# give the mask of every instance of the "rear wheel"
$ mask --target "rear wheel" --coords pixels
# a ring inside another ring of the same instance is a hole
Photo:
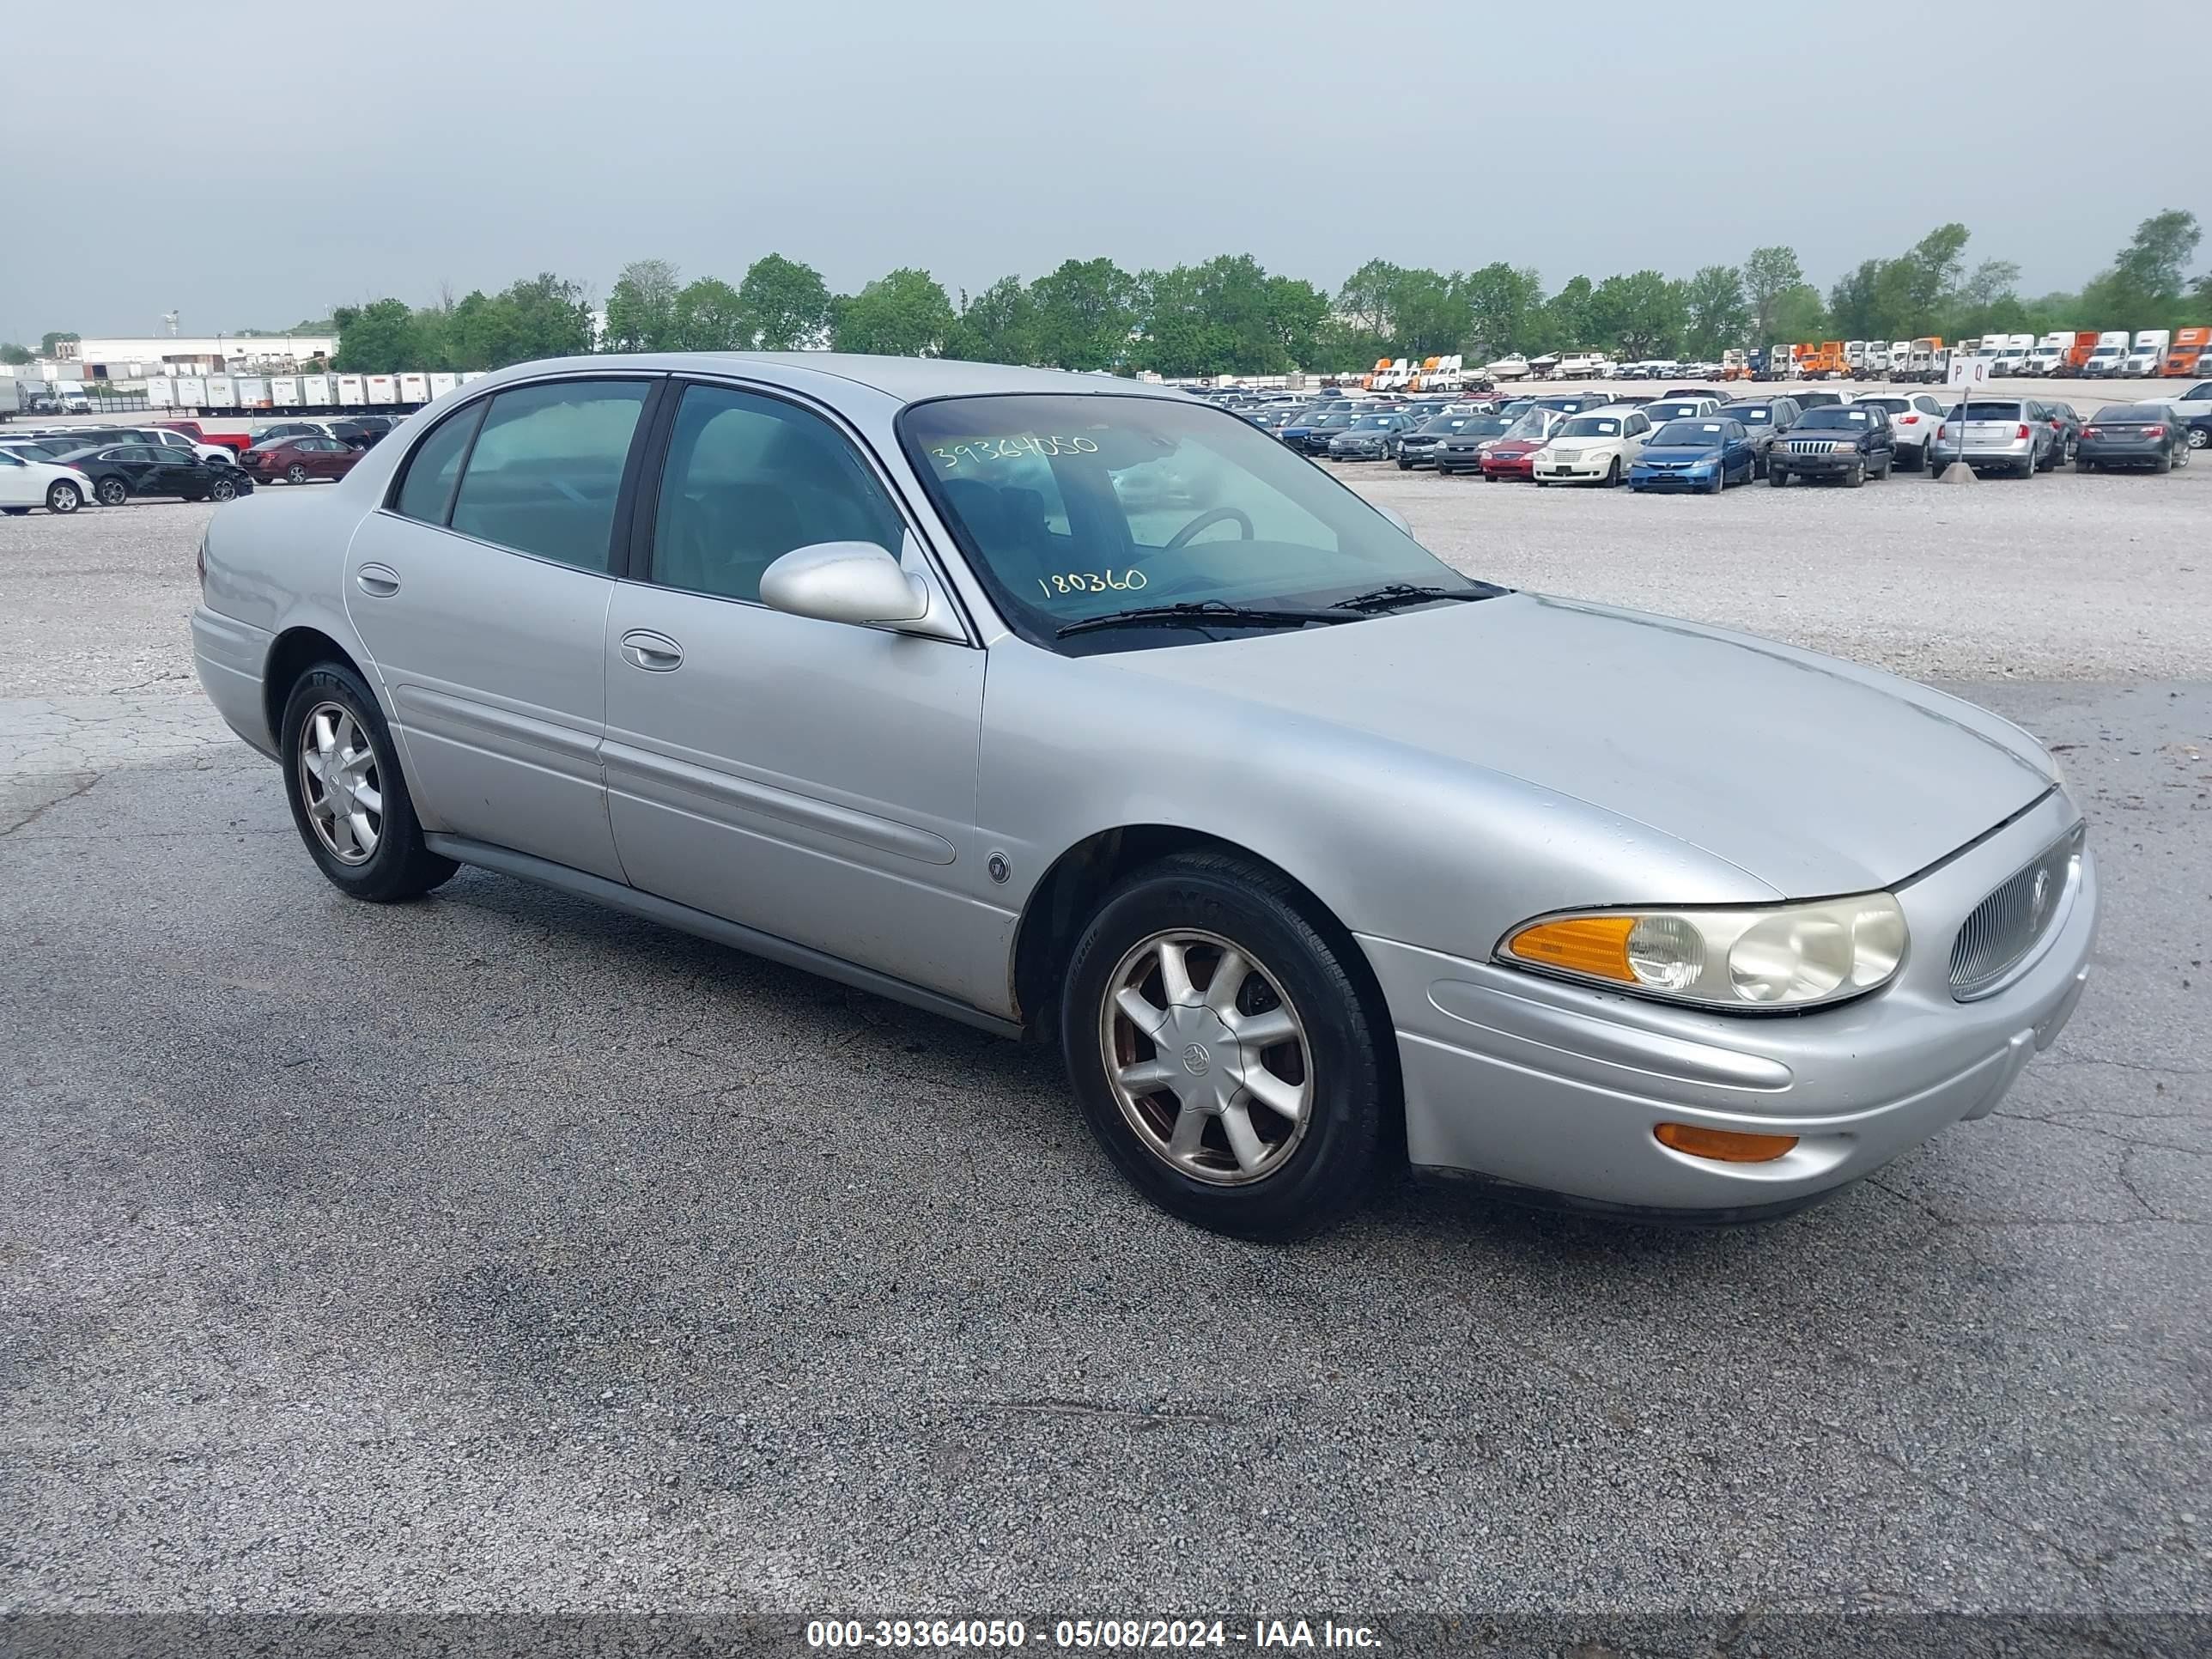
[[[1133,875],[1098,909],[1074,951],[1062,999],[1061,1041],[1068,1070],[1089,1126],[1129,1181],[1161,1208],[1214,1231],[1260,1239],[1293,1238],[1330,1224],[1364,1196],[1378,1158],[1389,1081],[1358,980],[1358,954],[1348,940],[1281,876],[1227,854],[1178,854]]]
[[[294,686],[287,701],[281,732],[287,792],[296,828],[322,872],[342,890],[368,902],[386,902],[420,896],[451,878],[458,866],[426,848],[391,735],[374,696],[354,671],[338,662],[323,662],[307,671]]]
[[[128,488],[120,479],[111,477],[100,481],[95,485],[94,493],[98,501],[105,506],[116,507],[125,504],[128,498]]]
[[[78,486],[67,481],[61,481],[51,485],[46,494],[46,503],[50,512],[58,515],[66,515],[76,513],[83,503],[83,493]]]
[[[2173,467],[2173,459],[2169,453],[2161,453],[2154,464],[2154,471],[2160,474],[2170,473]]]
[[[2187,443],[2191,450],[2200,451],[2212,446],[2212,433],[2203,428],[2192,426],[2189,430]]]
[[[308,473],[303,465],[295,462],[288,466],[285,476],[288,482],[294,484],[303,484],[308,481]]]

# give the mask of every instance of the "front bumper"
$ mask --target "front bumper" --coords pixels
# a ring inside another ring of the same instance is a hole
[[[1397,452],[1396,459],[1407,465],[1415,467],[1435,465],[1437,454],[1437,446],[1434,444],[1414,444],[1401,442]]]
[[[1380,445],[1346,446],[1333,446],[1326,452],[1328,459],[1339,461],[1380,460],[1387,458],[1387,451]]]
[[[1797,1016],[1728,1016],[1620,995],[1365,935],[1359,937],[1394,1016],[1411,1163],[1595,1203],[1710,1218],[1793,1207],[1867,1175],[1950,1125],[1991,1111],[2034,1054],[2051,1044],[2072,1013],[2086,982],[2100,905],[2094,857],[2085,849],[2078,882],[2011,983],[1980,1000],[1960,1004],[1949,993],[1951,939],[1972,908],[2079,820],[2073,803],[2056,789],[2005,829],[1896,891],[1911,931],[1911,948],[1897,979],[1877,994],[1838,1008]],[[1665,1121],[1750,1133],[1796,1135],[1797,1146],[1765,1164],[1724,1164],[1692,1157],[1659,1144],[1653,1130]]]
[[[1768,470],[1798,477],[1842,477],[1868,464],[1868,458],[1860,452],[1850,450],[1822,453],[1796,453],[1777,448],[1767,458]]]
[[[1686,468],[1656,469],[1638,465],[1629,475],[1630,488],[1641,491],[1662,491],[1705,492],[1717,473],[1711,467],[1694,471]]]
[[[1593,483],[1602,481],[1617,460],[1617,456],[1608,453],[1596,460],[1580,457],[1566,461],[1547,459],[1532,468],[1533,475],[1540,482]]]
[[[1532,458],[1527,456],[1510,457],[1502,459],[1486,456],[1481,461],[1481,469],[1486,477],[1493,479],[1532,479],[1534,475]]]

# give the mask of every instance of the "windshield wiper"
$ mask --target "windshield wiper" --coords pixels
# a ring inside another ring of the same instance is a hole
[[[1352,621],[1356,618],[1324,611],[1243,606],[1216,599],[1138,607],[1079,619],[1059,627],[1056,638],[1100,629],[1177,623],[1261,627],[1294,627],[1313,623],[1334,623]]]
[[[1332,608],[1364,612],[1379,611],[1440,600],[1474,600],[1494,597],[1505,591],[1484,583],[1469,589],[1456,589],[1394,582],[1334,603]]]

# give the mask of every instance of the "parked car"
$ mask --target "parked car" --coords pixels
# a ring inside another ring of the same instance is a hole
[[[1474,416],[1456,430],[1442,437],[1433,448],[1433,463],[1440,476],[1449,476],[1466,471],[1480,472],[1481,458],[1490,445],[1512,431],[1521,418],[1519,415],[1500,412]]]
[[[1409,416],[1394,410],[1360,415],[1345,428],[1332,434],[1326,452],[1331,459],[1347,461],[1388,459],[1395,453],[1399,435],[1412,424]]]
[[[1674,419],[1707,416],[1721,407],[1721,400],[1709,394],[1701,393],[1686,397],[1662,398],[1644,405],[1644,412],[1656,426]]]
[[[1807,410],[1768,453],[1765,472],[1770,485],[1782,488],[1791,477],[1829,479],[1856,489],[1869,477],[1886,480],[1894,465],[1894,432],[1884,410],[1852,404],[1824,406]]]
[[[1657,429],[1645,444],[1629,475],[1630,485],[1638,491],[1692,490],[1718,494],[1731,482],[1751,483],[1760,465],[1760,453],[1751,432],[1738,420],[1725,411],[1712,416],[1677,419]]]
[[[1850,394],[1840,392],[1813,389],[1801,389],[1794,397],[1802,410],[1844,405],[1850,401]]]
[[[1200,1225],[1258,1238],[1310,1232],[1353,1207],[1389,1158],[1620,1210],[1741,1219],[1797,1206],[1881,1167],[1960,1118],[1984,1115],[2075,1008],[2088,975],[2100,891],[2081,811],[2033,738],[1965,702],[1856,665],[1711,628],[1472,580],[1426,552],[1392,520],[1222,410],[1146,387],[941,360],[704,355],[530,363],[490,374],[325,490],[215,514],[191,630],[201,684],[240,738],[275,758],[305,853],[341,895],[385,902],[428,893],[465,863],[534,881],[1003,1034],[1055,1036],[1079,1108],[1111,1158],[1153,1202]],[[434,929],[349,922],[295,902],[266,924],[287,960],[357,957],[386,975],[426,971]]]
[[[239,465],[258,482],[269,483],[280,479],[298,485],[316,480],[334,480],[344,477],[367,452],[326,435],[313,434],[307,435],[275,437],[256,444],[239,457]]]
[[[2050,424],[2057,439],[2045,470],[2071,463],[2075,458],[2083,424],[2076,410],[2069,404],[2028,399],[2028,406],[2036,417]]]
[[[234,453],[248,447],[252,441],[246,433],[211,433],[195,419],[176,418],[151,422],[152,427],[184,434],[197,447],[210,446],[228,449]]]
[[[2076,459],[2079,471],[2094,471],[2119,467],[2145,467],[2163,473],[2189,464],[2192,449],[2190,429],[2166,404],[2149,403],[2103,407],[2083,428]]]
[[[1611,399],[1608,394],[1592,392],[1585,394],[1554,394],[1538,397],[1530,400],[1534,405],[1547,408],[1565,416],[1575,416],[1609,405]]]
[[[1437,416],[1416,428],[1399,434],[1395,453],[1398,467],[1402,471],[1436,464],[1437,446],[1445,439],[1467,429],[1472,424],[1496,418],[1474,410]],[[1501,432],[1510,422],[1501,422],[1495,429]]]
[[[1294,422],[1279,429],[1278,435],[1282,442],[1307,454],[1326,454],[1329,442],[1335,434],[1348,428],[1360,416],[1357,410],[1342,410],[1319,415],[1300,422]]]
[[[1794,395],[1766,395],[1726,403],[1712,412],[1712,417],[1735,421],[1744,429],[1754,450],[1754,477],[1765,477],[1767,456],[1775,442],[1803,412]]]
[[[1480,457],[1480,470],[1485,481],[1534,479],[1534,454],[1543,447],[1567,417],[1558,411],[1540,404],[1522,410],[1506,434],[1489,442]]]
[[[1925,466],[1928,447],[1942,416],[1942,404],[1928,392],[1906,394],[1879,394],[1858,397],[1852,407],[1880,408],[1889,416],[1893,428],[1897,465],[1911,471]]]
[[[0,445],[0,511],[10,516],[21,516],[40,505],[59,516],[75,513],[92,495],[93,481],[82,471],[43,457],[23,453],[14,446]]]
[[[1532,458],[1532,475],[1540,486],[1559,483],[1593,483],[1616,487],[1625,480],[1653,426],[1642,410],[1601,408],[1585,413],[1570,416]]]
[[[235,466],[209,463],[166,446],[127,444],[71,452],[60,460],[88,477],[94,498],[106,506],[119,506],[132,498],[164,497],[225,501],[252,491],[252,479]]]
[[[272,440],[292,437],[329,436],[326,423],[313,421],[293,420],[275,422],[254,428],[251,435],[250,447],[262,444]]]
[[[1976,399],[1954,405],[1938,426],[1929,453],[1930,471],[1939,471],[1962,459],[1977,471],[2003,469],[2025,478],[2048,469],[2057,437],[2047,422],[2037,418],[2023,399]]]

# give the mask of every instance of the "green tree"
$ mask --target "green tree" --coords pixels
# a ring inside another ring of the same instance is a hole
[[[1472,321],[1472,296],[1466,277],[1458,273],[1446,276],[1423,267],[1402,271],[1393,298],[1396,340],[1405,355],[1418,357],[1449,353],[1460,347],[1466,338]]]
[[[1565,351],[1587,349],[1594,343],[1589,310],[1593,287],[1589,278],[1579,274],[1571,279],[1545,303],[1538,322],[1536,343],[1544,349]]]
[[[1830,322],[1820,293],[1809,282],[1800,282],[1784,289],[1774,298],[1770,326],[1766,333],[1759,337],[1758,343],[1814,342],[1829,337]]]
[[[1710,359],[1717,357],[1723,350],[1745,346],[1752,317],[1740,270],[1731,265],[1711,265],[1700,269],[1684,284],[1688,348],[1693,355]]]
[[[902,267],[868,283],[859,293],[838,301],[833,337],[838,350],[924,357],[940,355],[957,320],[951,302],[943,288],[926,270]]]
[[[494,369],[522,362],[587,353],[592,348],[592,312],[581,286],[549,272],[517,282],[495,296],[473,291],[453,305],[444,330],[447,343],[442,355],[453,368]],[[416,341],[409,341],[417,354],[404,366],[412,367],[422,361]],[[347,338],[342,325],[340,356],[346,356]]]
[[[1025,289],[1018,275],[1002,277],[971,299],[963,290],[957,317],[945,343],[945,356],[969,361],[1022,364],[1047,361],[1038,349],[1032,290]]]
[[[1349,331],[1371,337],[1386,345],[1395,342],[1397,332],[1395,300],[1400,280],[1405,274],[1402,269],[1388,260],[1371,259],[1351,274],[1341,286],[1335,298],[1335,309]]]
[[[1596,287],[1591,300],[1592,324],[1596,331],[1632,360],[1670,356],[1679,350],[1687,324],[1688,309],[1683,285],[1669,282],[1661,272],[1647,269],[1625,276],[1609,276]]]
[[[1794,248],[1778,245],[1755,248],[1745,261],[1741,270],[1747,302],[1751,310],[1755,343],[1767,345],[1783,338],[1778,315],[1784,295],[1807,285],[1805,275]]]
[[[666,337],[670,349],[706,351],[744,350],[753,349],[756,338],[754,319],[739,291],[719,278],[699,278],[678,289],[672,298]]]
[[[333,322],[338,332],[338,344],[331,362],[340,372],[384,374],[416,367],[421,362],[413,314],[404,301],[387,297],[361,307],[339,307],[333,309]]]
[[[1835,329],[1845,337],[1856,338],[1890,337],[1890,332],[1880,319],[1881,280],[1885,261],[1868,259],[1838,282],[1831,289],[1829,305]]]
[[[1283,285],[1283,278],[1271,278],[1250,255],[1219,255],[1199,265],[1139,274],[1141,334],[1134,356],[1139,365],[1168,376],[1285,373],[1295,365],[1292,343],[1299,331],[1316,328],[1311,291]]]
[[[1127,361],[1137,321],[1138,284],[1135,277],[1103,257],[1085,261],[1068,260],[1030,287],[1036,361],[1072,370],[1095,370],[1118,367]]]
[[[64,342],[77,342],[82,337],[76,331],[51,331],[42,334],[38,355],[44,357],[52,357],[58,344]]]
[[[20,366],[30,363],[34,361],[33,354],[20,343],[0,343],[0,364]]]
[[[1313,368],[1320,362],[1321,340],[1331,309],[1328,294],[1308,281],[1274,274],[1265,280],[1263,301],[1268,337],[1279,349],[1289,368]]]
[[[1467,275],[1462,281],[1468,307],[1468,327],[1463,344],[1478,355],[1505,353],[1534,345],[1542,299],[1541,283],[1535,270],[1497,262]]]
[[[676,347],[678,296],[682,290],[678,267],[665,260],[647,259],[633,262],[622,269],[610,293],[606,307],[605,349],[619,352],[668,350]]]
[[[834,301],[821,275],[809,265],[769,252],[750,266],[738,289],[743,306],[753,321],[760,349],[783,351],[817,348],[826,342],[830,333],[835,313]]]
[[[2181,310],[2185,271],[2202,238],[2201,228],[2194,213],[2169,209],[2142,222],[2113,264],[2086,286],[2082,296],[2085,311],[2094,319],[2113,318],[2134,329],[2172,324]]]
[[[1936,321],[1958,288],[1970,232],[1955,221],[1936,228],[1892,265],[1901,279],[1888,290],[1902,310],[1884,304],[1881,320],[1893,327],[1916,328]]]

